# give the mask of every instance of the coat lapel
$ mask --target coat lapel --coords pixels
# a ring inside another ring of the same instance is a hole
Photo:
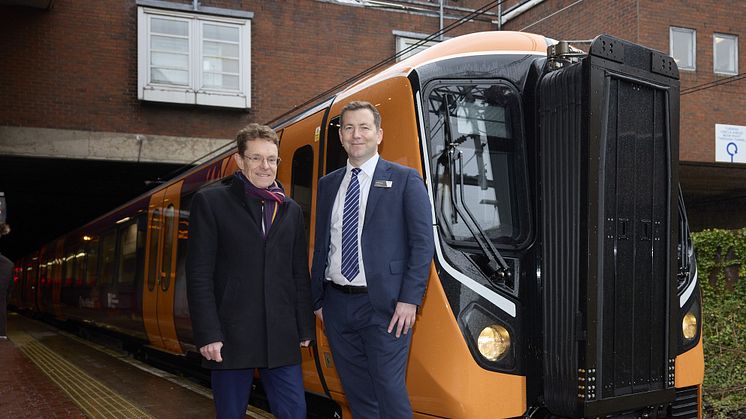
[[[232,179],[231,182],[230,189],[235,198],[237,199],[242,207],[246,212],[249,219],[256,229],[261,233],[261,212],[259,215],[260,219],[258,224],[254,216],[253,216],[249,207],[249,203],[245,193],[243,184],[237,179]]]
[[[380,198],[387,188],[376,187],[375,182],[379,180],[390,180],[391,176],[391,166],[389,162],[379,158],[374,174],[372,181],[371,179],[370,189],[365,211],[365,218],[363,226],[364,228],[373,216],[377,204]]]

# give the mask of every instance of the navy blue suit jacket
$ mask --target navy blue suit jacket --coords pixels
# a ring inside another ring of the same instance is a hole
[[[432,218],[430,204],[424,182],[414,169],[379,159],[370,186],[361,238],[361,246],[369,297],[375,310],[382,314],[393,315],[397,301],[420,305],[425,292],[434,250]],[[343,167],[320,179],[318,184],[315,239],[312,272],[312,297],[314,310],[322,308],[326,284],[325,276],[329,251],[331,215],[334,202],[347,167]],[[390,187],[381,187],[386,183],[381,181],[389,181]]]

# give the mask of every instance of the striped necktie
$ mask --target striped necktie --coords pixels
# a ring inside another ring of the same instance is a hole
[[[356,277],[359,272],[358,255],[358,233],[359,211],[360,185],[359,187],[358,175],[361,169],[357,168],[353,168],[351,172],[351,178],[345,196],[343,213],[342,236],[341,273],[348,281],[352,281]]]

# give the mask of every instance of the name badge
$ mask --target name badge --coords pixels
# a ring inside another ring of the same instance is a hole
[[[393,183],[392,181],[388,180],[375,180],[373,187],[384,188],[391,188]]]

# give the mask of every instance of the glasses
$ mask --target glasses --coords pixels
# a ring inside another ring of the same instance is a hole
[[[277,157],[264,157],[257,155],[252,155],[248,156],[242,156],[243,159],[248,161],[254,165],[259,165],[263,163],[261,162],[265,162],[270,166],[277,166],[281,162],[281,158]]]

